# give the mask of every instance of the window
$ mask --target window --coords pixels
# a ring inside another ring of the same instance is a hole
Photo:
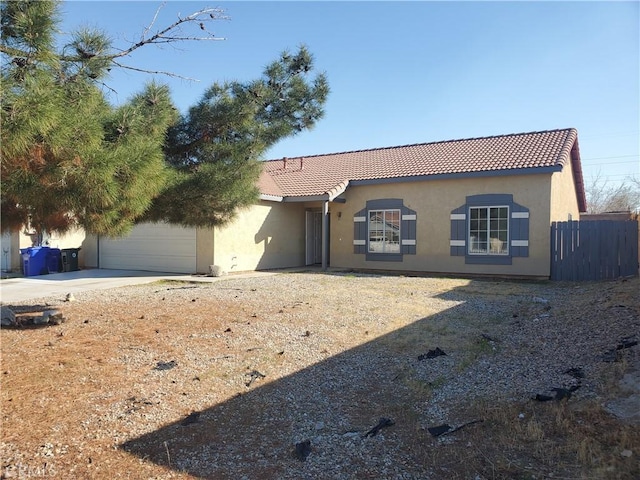
[[[469,254],[496,255],[508,255],[508,230],[509,208],[506,206],[493,206],[491,207],[470,207],[469,212]]]
[[[481,194],[466,197],[466,203],[451,211],[450,220],[450,255],[465,257],[465,264],[510,265],[513,258],[529,256],[529,209],[513,201],[513,194]]]
[[[416,212],[404,205],[403,199],[384,198],[367,200],[364,208],[355,213],[353,218],[354,226],[354,235],[353,239],[354,253],[365,255],[366,261],[385,262],[403,262],[403,255],[416,255],[416,244],[417,234],[416,230],[417,220]]]
[[[368,251],[372,253],[400,253],[400,221],[401,217],[399,208],[390,210],[371,210],[368,212],[369,246]]]

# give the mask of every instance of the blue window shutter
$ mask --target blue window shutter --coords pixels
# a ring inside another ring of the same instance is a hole
[[[510,252],[512,257],[529,257],[529,209],[513,202],[511,208],[510,231],[510,239],[511,243]]]
[[[358,212],[354,216],[354,254],[366,254],[367,250],[367,236],[368,232],[367,225],[367,209],[365,208]]]
[[[451,211],[451,218],[450,223],[451,227],[450,240],[450,256],[466,256],[466,242],[467,234],[466,230],[467,226],[466,215],[466,205],[464,205]]]
[[[417,221],[416,212],[402,205],[401,212],[402,219],[401,222],[401,254],[416,254],[416,237],[417,239],[416,229]]]

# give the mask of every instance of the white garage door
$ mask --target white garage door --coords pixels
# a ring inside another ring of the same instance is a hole
[[[99,246],[100,260],[100,268],[113,269],[141,270],[159,272],[186,273],[196,273],[196,230],[192,228],[187,228],[163,224],[148,223],[136,226],[128,237],[116,239],[100,238]]]

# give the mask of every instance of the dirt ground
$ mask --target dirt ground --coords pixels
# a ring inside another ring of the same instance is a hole
[[[184,479],[205,478],[456,478],[465,479],[520,478],[631,479],[640,477],[640,435],[637,423],[614,416],[606,404],[629,395],[619,383],[636,365],[639,347],[629,345],[640,333],[640,283],[638,278],[586,284],[315,274],[281,274],[267,279],[227,279],[208,285],[169,282],[81,294],[74,302],[52,299],[12,306],[23,326],[1,329],[2,478]],[[426,382],[408,374],[405,367],[437,346],[446,351],[460,374],[477,362],[489,360],[514,324],[551,316],[555,324],[595,317],[593,337],[613,330],[617,334],[593,345],[610,344],[616,358],[603,362],[604,349],[588,352],[594,363],[584,367],[593,378],[566,401],[504,400],[476,398],[455,407],[461,418],[479,421],[439,437],[430,433],[425,411],[451,377],[443,374]],[[58,325],[33,325],[33,320],[52,307],[59,310],[66,320]],[[374,436],[365,434],[386,415],[394,421]],[[295,443],[312,437],[311,454]],[[619,333],[625,329],[627,344],[621,346]],[[363,368],[352,368],[356,359]]]

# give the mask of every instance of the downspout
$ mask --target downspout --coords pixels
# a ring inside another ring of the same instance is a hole
[[[328,214],[329,200],[323,202],[322,211],[322,270],[326,271],[328,267],[328,251],[329,241]]]

